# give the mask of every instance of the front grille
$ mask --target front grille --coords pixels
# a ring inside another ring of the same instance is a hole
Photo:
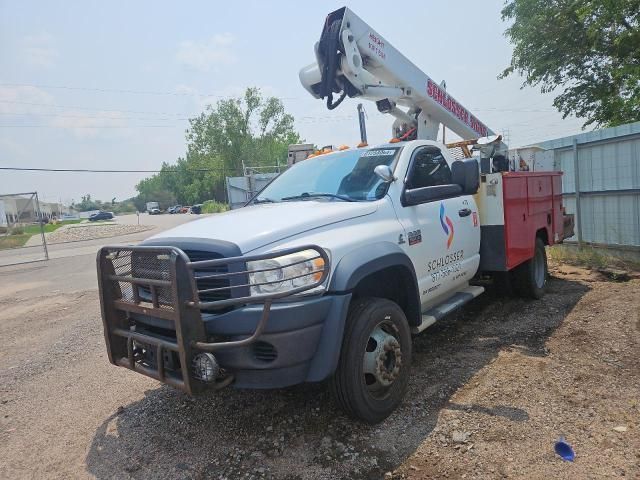
[[[195,270],[194,275],[196,279],[198,290],[202,290],[218,288],[223,288],[225,289],[212,292],[200,293],[199,296],[201,302],[210,302],[229,299],[231,295],[230,282],[229,278],[212,278],[204,279],[199,277],[216,274],[228,273],[228,265],[219,265]],[[192,262],[219,259],[224,257],[220,254],[213,252],[197,250],[184,250],[184,252]]]
[[[171,275],[170,264],[167,258],[160,255],[141,252],[128,252],[124,251],[118,253],[118,258],[128,258],[128,266],[120,272],[116,269],[117,274],[131,275],[136,278],[145,278],[155,280],[171,280]],[[170,287],[156,287],[156,294],[160,308],[171,308],[173,304],[173,295]],[[135,300],[134,296],[133,285],[129,284],[121,285],[122,298],[127,301],[131,301]],[[152,299],[151,289],[147,286],[142,287],[138,287],[138,295],[141,300],[151,303]]]
[[[200,293],[199,298],[201,302],[212,302],[231,298],[230,282],[229,278],[199,278],[199,277],[216,274],[229,273],[228,265],[218,265],[194,270],[198,290],[221,288],[225,289],[211,292]],[[159,266],[152,262],[144,264],[139,260],[135,262],[134,275],[138,277],[155,278],[163,278],[167,275],[157,268]],[[191,262],[220,259],[225,257],[217,253],[199,250],[183,250]],[[138,286],[140,298],[149,302],[151,301],[151,292],[148,286]],[[168,289],[159,289],[160,304],[171,304],[170,298],[166,298],[170,293]],[[140,258],[147,260],[147,257],[140,256]],[[215,311],[220,314],[220,309]],[[205,311],[214,311],[212,310],[202,310]]]

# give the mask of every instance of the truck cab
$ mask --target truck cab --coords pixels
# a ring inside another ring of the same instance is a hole
[[[192,393],[230,383],[239,388],[274,388],[330,378],[341,399],[366,393],[371,404],[363,401],[344,409],[372,423],[386,417],[403,397],[411,361],[410,333],[419,333],[435,316],[424,314],[440,307],[457,295],[475,296],[469,283],[479,268],[481,235],[474,195],[480,186],[478,160],[455,161],[447,150],[433,141],[418,140],[322,154],[295,165],[278,177],[243,208],[194,221],[156,235],[136,247],[104,247],[98,257],[105,334],[111,362],[157,378]],[[355,336],[353,328],[365,328]],[[350,377],[360,370],[357,381]]]

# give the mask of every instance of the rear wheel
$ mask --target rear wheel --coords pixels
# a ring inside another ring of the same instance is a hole
[[[372,424],[380,422],[390,415],[401,402],[407,389],[411,359],[411,337],[407,320],[401,308],[392,301],[376,298],[362,298],[355,300],[349,311],[339,363],[335,373],[330,382],[331,390],[339,406],[349,415]]]
[[[548,273],[548,269],[546,253],[544,242],[540,238],[536,238],[534,257],[518,267],[514,270],[515,284],[518,293],[522,296],[538,299],[543,297],[546,289]]]

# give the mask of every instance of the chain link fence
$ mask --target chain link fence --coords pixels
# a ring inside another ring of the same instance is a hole
[[[28,192],[12,194],[0,194],[0,267],[36,262],[49,260],[45,232],[45,225],[55,218],[57,213],[50,207],[43,209],[39,200],[37,192]]]

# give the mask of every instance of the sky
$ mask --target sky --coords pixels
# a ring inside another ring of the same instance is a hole
[[[346,4],[342,2],[264,1],[111,1],[69,0],[62,2],[0,0],[0,166],[13,167],[153,170],[184,155],[187,121],[220,99],[240,95],[248,86],[259,86],[265,95],[279,96],[296,120],[295,126],[305,140],[316,145],[357,145],[359,136],[356,108],[359,99],[348,99],[334,111],[328,111],[322,101],[312,98],[300,84],[297,71],[314,60],[314,47],[328,13]],[[520,89],[523,78],[496,79],[510,61],[512,48],[503,33],[507,26],[499,16],[504,0],[452,0],[448,2],[428,0],[405,0],[401,5],[370,1],[351,1],[347,5],[435,81],[446,80],[448,92],[493,130],[504,134],[511,148],[580,132],[583,120],[563,117],[552,106],[553,95],[531,88]],[[0,171],[0,194],[38,191],[42,201],[69,203],[88,193],[101,200],[124,199],[135,195],[135,185],[145,174],[119,173],[57,173]],[[377,113],[374,103],[365,102],[369,144],[382,143],[390,138],[392,118]]]

